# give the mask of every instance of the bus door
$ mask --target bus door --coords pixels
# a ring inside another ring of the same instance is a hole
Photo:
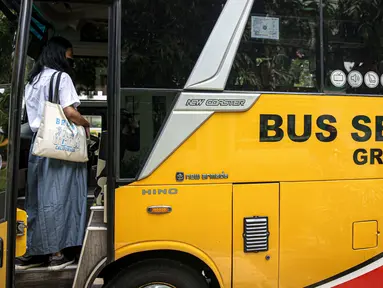
[[[29,65],[28,56],[32,59],[36,59],[45,43],[56,30],[55,23],[44,20],[37,3],[32,0],[0,0],[0,134],[0,287],[13,288],[15,276],[14,261],[15,255],[20,256],[24,254],[26,249],[26,216],[25,212],[16,208],[18,204],[17,199],[20,194],[20,183],[25,182],[24,175],[20,171],[20,164],[23,160],[23,146],[25,141],[23,137],[22,112],[22,106],[26,75]],[[100,52],[92,45],[92,57],[99,57],[93,54],[106,52],[109,64],[108,68],[107,95],[115,95],[116,75],[114,66],[117,61],[116,53],[112,53],[116,47],[117,35],[117,22],[112,20],[119,10],[119,0],[112,1],[106,0],[100,4],[105,4],[106,16],[109,21],[109,36],[111,36],[105,49]],[[108,146],[115,145],[114,135],[116,135],[114,125],[116,113],[108,109],[107,114]],[[113,193],[107,193],[107,227],[113,227]],[[108,262],[112,261],[114,256],[113,233],[108,233],[107,254]],[[4,50],[5,43],[2,34],[5,23],[8,25],[11,32],[8,40],[9,44],[8,50]],[[108,173],[108,191],[114,190],[113,173]],[[111,97],[107,97],[107,107],[117,108],[115,100]],[[81,49],[80,56],[86,57],[87,47],[79,44]],[[85,42],[92,42],[92,35],[85,34],[80,36],[86,38]],[[107,167],[108,171],[113,171],[113,162],[108,160]],[[108,153],[111,160],[114,156],[112,148]],[[7,66],[2,62],[4,58],[8,59]],[[91,5],[95,1],[84,1]],[[81,1],[73,0],[70,4]],[[2,76],[7,79],[2,82]],[[87,105],[83,105],[86,110]]]
[[[24,81],[26,52],[30,23],[32,5],[31,1],[24,1],[18,4],[0,0],[0,27],[2,31],[0,42],[1,44],[0,63],[2,70],[0,73],[0,81],[9,83],[0,90],[0,287],[13,287],[14,269],[14,257],[25,253],[26,241],[26,215],[24,211],[16,209],[16,203],[18,191],[19,171],[20,128],[21,120],[21,105],[23,93]]]
[[[27,16],[29,8],[27,5],[15,7],[10,3],[0,0],[0,65],[1,69],[0,74],[0,287],[12,287],[14,255],[21,255],[25,253],[26,241],[26,214],[23,210],[16,209],[15,201],[17,196],[18,184],[18,150],[19,144],[18,133],[20,126],[20,112],[19,108],[22,95],[22,90],[16,88],[19,83],[23,83],[23,67],[22,59],[16,56],[14,66],[17,69],[12,70],[12,55],[20,55],[24,53],[21,48],[26,46],[21,44],[27,40],[26,33],[22,31],[15,36],[18,20],[17,12],[22,12],[23,18],[20,18],[20,25],[29,21]],[[14,41],[16,38],[16,51]]]

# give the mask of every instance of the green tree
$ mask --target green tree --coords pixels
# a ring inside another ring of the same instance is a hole
[[[316,86],[312,79],[316,73],[316,52],[318,48],[317,33],[319,25],[318,17],[319,15],[319,0],[314,0],[310,1],[300,0],[283,1],[259,0],[254,3],[251,13],[266,16],[279,18],[279,40],[256,40],[251,38],[251,23],[250,18],[247,24],[228,80],[228,89],[263,90],[288,89],[301,87],[309,89]]]
[[[0,84],[8,84],[11,80],[12,62],[13,42],[16,27],[6,18],[4,14],[0,10]]]
[[[6,18],[4,14],[0,11],[0,87],[5,88],[5,92],[0,94],[0,128],[3,133],[0,133],[0,142],[3,140],[4,134],[7,134],[8,126],[8,118],[9,105],[10,89],[10,85],[12,74],[12,62],[13,40],[15,33],[16,27]]]
[[[1,133],[7,134],[8,130],[9,108],[10,88],[6,88],[4,93],[0,93],[0,129],[2,130],[0,134],[0,144],[3,140],[3,137],[2,139],[3,134]]]
[[[183,87],[197,59],[203,48],[210,33],[222,10],[225,0],[214,0],[210,1],[202,0],[163,0],[151,1],[123,0],[121,30],[122,36],[121,83],[122,87],[136,87],[179,88]]]
[[[96,80],[96,69],[102,67],[107,67],[107,58],[94,58],[88,57],[90,58],[76,58],[75,78],[76,86],[79,94],[84,93],[88,95],[91,92],[95,91],[96,87],[95,88]]]

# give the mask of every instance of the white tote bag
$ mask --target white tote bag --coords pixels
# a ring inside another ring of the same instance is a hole
[[[76,125],[68,121],[60,104],[59,103],[59,96],[58,94],[61,76],[61,71],[57,76],[56,86],[53,93],[53,84],[56,73],[51,76],[49,95],[49,100],[45,102],[44,110],[40,126],[35,139],[32,155],[43,157],[74,162],[88,162],[87,139],[86,133],[84,127]]]

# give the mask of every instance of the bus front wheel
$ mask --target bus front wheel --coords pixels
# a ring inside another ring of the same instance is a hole
[[[193,269],[177,261],[158,259],[160,260],[148,260],[132,265],[126,270],[122,271],[118,274],[107,284],[105,288],[208,288],[207,282],[202,275]]]

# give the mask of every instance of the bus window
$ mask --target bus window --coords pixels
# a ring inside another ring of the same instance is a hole
[[[142,1],[122,1],[121,40],[121,73],[120,152],[120,178],[125,179],[135,178],[140,168],[151,150],[155,140],[166,119],[167,114],[171,111],[172,105],[176,96],[184,86],[227,0],[200,1],[196,2],[167,0],[153,1],[144,0]]]
[[[121,94],[121,107],[120,134],[120,176],[123,178],[134,178],[143,164],[148,154],[151,150],[158,133],[172,107],[173,102],[177,94],[177,91],[172,92],[158,91],[131,91],[127,89],[122,89]]]
[[[88,57],[77,56],[75,59],[75,72],[74,79],[77,91],[80,97],[80,100],[106,100],[107,94],[107,68],[108,64],[107,57]]]
[[[295,92],[317,92],[320,88],[320,62],[319,17],[319,1],[307,1],[261,0],[254,3],[235,58],[225,90],[272,91]]]
[[[12,64],[12,59],[13,45],[14,34],[16,28],[14,24],[8,20],[8,19],[0,10],[0,88],[0,222],[5,219],[5,193],[7,184],[6,167],[7,160],[8,126],[8,118],[10,89]]]
[[[200,1],[193,2],[187,1],[164,0],[156,1],[142,0],[144,1],[122,1],[121,44],[121,87],[161,88],[183,88],[222,10],[226,0]]]
[[[10,22],[0,9],[0,44],[1,42],[0,49],[0,85],[10,84],[11,80],[12,59],[11,59],[10,55],[12,55],[13,49],[13,43],[14,35],[16,28],[14,23]]]
[[[380,1],[365,1],[359,0],[350,2],[341,0],[326,0],[324,8],[324,34],[325,46],[324,44],[325,66],[325,92],[331,92],[353,94],[382,94],[383,90],[383,51],[382,47],[383,27],[383,21],[381,16],[383,11]]]

